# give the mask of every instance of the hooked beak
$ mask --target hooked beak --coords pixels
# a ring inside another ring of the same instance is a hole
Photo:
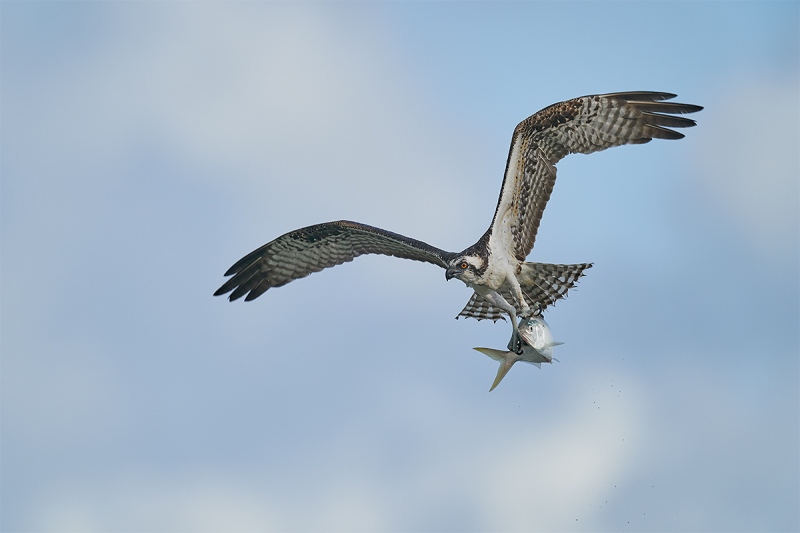
[[[454,277],[455,277],[457,272],[456,268],[452,267],[446,269],[445,276],[447,281],[448,281]]]

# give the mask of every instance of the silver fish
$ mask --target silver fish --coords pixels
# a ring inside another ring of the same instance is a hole
[[[553,348],[564,343],[553,341],[551,329],[542,316],[533,316],[528,318],[522,318],[518,324],[519,338],[513,333],[508,345],[508,351],[477,347],[474,349],[501,363],[497,375],[491,387],[490,392],[495,389],[511,368],[517,361],[521,361],[533,364],[540,368],[541,363],[551,363],[554,359],[552,355]]]

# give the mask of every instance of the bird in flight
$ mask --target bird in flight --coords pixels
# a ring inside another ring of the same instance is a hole
[[[695,121],[679,115],[700,111],[702,106],[670,102],[676,95],[662,92],[621,92],[579,97],[546,107],[518,124],[513,133],[498,203],[490,226],[477,242],[460,252],[449,252],[408,237],[361,223],[344,220],[313,225],[289,232],[262,246],[236,262],[224,275],[231,276],[213,295],[220,296],[230,292],[230,302],[245,296],[245,301],[253,300],[269,289],[349,261],[363,254],[379,254],[430,263],[445,269],[446,280],[457,278],[475,291],[459,316],[495,320],[509,316],[513,329],[512,340],[518,337],[517,318],[541,314],[547,306],[564,297],[591,264],[549,264],[524,261],[533,248],[542,215],[556,180],[556,163],[570,153],[588,154],[621,145],[646,143],[654,139],[681,139],[684,135],[671,129],[695,126]]]

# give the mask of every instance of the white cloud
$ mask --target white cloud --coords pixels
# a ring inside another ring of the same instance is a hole
[[[191,479],[178,480],[140,473],[122,476],[110,482],[106,479],[91,488],[64,487],[51,491],[51,500],[44,505],[36,519],[36,529],[43,531],[99,531],[278,531],[280,514],[257,488],[216,475],[197,475]]]
[[[625,390],[625,398],[621,400],[614,388],[588,393],[589,382],[575,388],[576,398],[571,408],[537,430],[517,430],[514,437],[497,444],[491,458],[485,458],[486,503],[485,525],[496,530],[520,531],[585,530],[597,527],[603,503],[613,498],[615,482],[624,482],[632,470],[644,424],[643,397],[638,396],[634,381],[621,380],[618,374],[612,380]],[[609,381],[596,374],[595,384]]]
[[[703,122],[697,130],[699,140],[692,145],[702,151],[696,156],[700,166],[699,177],[705,180],[710,206],[718,206],[727,214],[753,250],[782,257],[795,257],[800,222],[800,85],[797,78],[790,75],[781,77],[765,72],[752,71],[748,76],[738,77],[715,92],[720,98],[706,108],[699,119]]]
[[[70,530],[97,531],[123,528],[128,530],[215,531],[383,531],[420,527],[424,529],[426,512],[436,508],[435,519],[489,530],[584,530],[601,523],[604,502],[613,499],[615,482],[625,482],[638,454],[644,420],[643,399],[633,381],[607,376],[589,382],[587,374],[559,398],[568,402],[538,414],[535,427],[508,426],[519,418],[499,416],[488,427],[484,422],[496,417],[489,412],[477,413],[477,420],[463,416],[463,407],[447,400],[446,395],[425,388],[415,405],[409,405],[407,390],[401,403],[384,403],[400,390],[376,397],[394,427],[384,436],[381,428],[342,427],[339,437],[325,440],[326,460],[311,459],[290,483],[260,471],[257,466],[245,476],[205,471],[188,474],[140,471],[121,473],[115,481],[99,480],[94,486],[70,486],[51,492],[41,507],[37,528],[46,531]],[[410,452],[415,458],[405,470],[384,463],[386,447],[379,444],[393,435],[416,436],[407,450],[396,449],[400,459]],[[378,457],[360,455],[357,443],[367,438]],[[593,389],[593,385],[613,380],[617,388]],[[409,414],[430,411],[430,417]],[[497,398],[499,405],[508,402],[507,398]]]
[[[245,208],[252,227],[267,220],[280,231],[333,218],[353,218],[433,240],[452,235],[460,247],[470,244],[477,235],[462,235],[458,214],[465,202],[460,183],[474,175],[469,161],[459,162],[468,142],[426,104],[423,90],[398,68],[391,47],[378,30],[301,5],[276,4],[248,9],[219,4],[201,4],[180,10],[168,5],[148,6],[145,17],[130,5],[120,8],[131,17],[116,21],[115,38],[70,57],[69,64],[47,72],[48,97],[33,93],[17,94],[19,115],[10,114],[26,142],[15,148],[28,166],[23,170],[64,191],[69,204],[88,201],[87,190],[99,195],[125,176],[133,162],[157,148],[185,164],[189,179],[215,181]],[[493,198],[487,204],[480,223],[489,223]],[[502,161],[497,161],[497,173],[491,177],[500,186]],[[211,170],[192,176],[196,168]],[[259,233],[264,240],[276,235]],[[54,213],[64,209],[50,205]]]
[[[83,79],[102,81],[97,87],[78,87],[91,93],[76,96],[103,110],[93,131],[127,131],[122,142],[135,148],[136,136],[148,135],[189,159],[218,169],[219,180],[243,198],[255,197],[271,221],[290,218],[289,213],[303,213],[302,219],[314,224],[322,219],[309,219],[308,211],[319,212],[321,217],[364,217],[385,223],[406,223],[406,231],[432,226],[431,219],[456,218],[457,209],[464,204],[455,185],[470,170],[468,164],[459,164],[452,148],[462,143],[452,138],[453,128],[441,125],[439,116],[429,113],[419,86],[397,71],[390,46],[376,30],[348,25],[347,21],[304,6],[274,5],[262,10],[239,9],[210,4],[196,10],[188,23],[184,16],[168,26],[136,20],[135,30],[151,32],[144,48],[138,36],[98,57],[77,74]],[[502,161],[498,161],[496,180],[499,187]],[[427,215],[409,217],[407,208]],[[484,219],[489,221],[492,206],[489,202]]]
[[[415,530],[434,523],[486,529],[601,529],[619,495],[615,485],[628,482],[628,498],[639,486],[633,479],[666,465],[676,491],[641,495],[642,502],[671,516],[675,503],[700,515],[711,528],[764,513],[706,496],[717,489],[721,472],[775,497],[775,468],[750,467],[748,480],[737,466],[752,456],[738,439],[721,459],[714,445],[729,442],[728,427],[706,429],[717,439],[704,448],[686,444],[715,409],[739,421],[742,436],[754,428],[711,384],[695,388],[695,397],[653,416],[653,379],[685,398],[685,380],[664,374],[634,346],[597,336],[597,324],[620,308],[644,320],[657,320],[659,303],[646,296],[622,302],[614,279],[594,268],[576,300],[555,312],[584,314],[559,335],[580,364],[545,369],[517,368],[498,391],[485,395],[495,370],[486,360],[475,378],[469,348],[490,334],[507,341],[508,326],[451,320],[470,293],[464,286],[446,285],[434,267],[374,258],[300,281],[249,307],[177,296],[214,290],[203,269],[224,241],[241,253],[294,226],[337,217],[360,219],[446,246],[468,244],[489,222],[504,160],[495,161],[496,174],[477,176],[469,161],[474,134],[427,104],[424,91],[435,81],[408,74],[379,28],[299,4],[185,4],[174,18],[177,4],[147,4],[138,17],[103,20],[104,45],[64,54],[72,63],[25,79],[33,89],[4,104],[4,123],[18,127],[5,141],[4,196],[17,218],[4,207],[4,245],[4,319],[4,459],[16,469],[4,474],[5,498],[23,503],[8,523],[43,530]],[[780,247],[792,215],[791,194],[775,195],[777,189],[792,185],[789,119],[743,104],[768,99],[791,106],[788,92],[755,82],[732,91],[727,105],[708,105],[686,146],[708,131],[709,195],[747,231],[754,246]],[[140,177],[130,164],[155,152],[184,176],[145,187],[133,206],[123,193],[136,191]],[[722,307],[699,302],[684,309],[704,341],[715,345],[740,325],[712,329]],[[763,378],[761,384],[743,380],[736,392],[760,416],[775,380]],[[623,352],[629,362],[605,373],[590,368],[597,340]],[[300,320],[309,316],[314,336],[327,348],[296,352]],[[685,358],[713,375],[723,355]],[[682,446],[652,446],[665,426]],[[562,240],[575,244],[582,229],[567,219]],[[609,290],[597,307],[590,307],[598,282]],[[769,126],[789,132],[773,140],[757,134]],[[730,142],[754,148],[754,156],[731,153]],[[685,423],[695,401],[705,406],[703,416]],[[626,378],[619,369],[636,364],[648,371]],[[521,72],[536,78],[537,69],[520,56]],[[367,370],[352,364],[353,357],[376,358]],[[624,394],[598,387],[612,376]],[[766,423],[761,442],[782,434]],[[404,276],[403,282],[384,288],[385,276]],[[113,8],[134,12],[146,4],[121,4]],[[706,467],[700,489],[691,474]],[[441,94],[459,90],[448,77]],[[204,249],[174,245],[179,238]],[[782,359],[769,355],[758,368]],[[560,187],[568,203],[576,198]]]

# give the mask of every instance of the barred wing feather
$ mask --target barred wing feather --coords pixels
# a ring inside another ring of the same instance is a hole
[[[423,242],[381,229],[351,221],[336,221],[302,228],[283,235],[252,252],[235,263],[224,275],[233,276],[213,294],[217,296],[231,292],[229,300],[233,301],[245,296],[245,301],[255,299],[269,289],[281,286],[315,272],[344,263],[364,254],[378,254],[425,262],[446,268],[448,259],[454,255]]]
[[[509,246],[518,260],[523,262],[533,247],[541,218],[552,191],[556,177],[555,164],[570,153],[588,154],[615,146],[646,143],[654,138],[679,139],[685,135],[670,129],[694,126],[696,121],[678,115],[699,111],[703,108],[695,105],[667,102],[675,94],[656,92],[624,92],[580,97],[552,105],[523,120],[514,130],[502,187],[491,229]]]

